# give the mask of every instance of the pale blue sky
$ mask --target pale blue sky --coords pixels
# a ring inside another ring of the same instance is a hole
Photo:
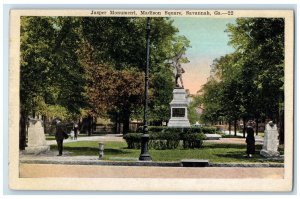
[[[209,75],[210,70],[210,66],[214,59],[234,51],[232,47],[228,45],[229,40],[228,33],[224,32],[226,29],[226,24],[231,23],[235,23],[235,18],[207,18],[173,17],[174,23],[173,23],[179,30],[179,35],[183,35],[187,37],[190,41],[191,48],[187,49],[186,55],[189,59],[190,63],[182,65],[184,66],[186,72],[183,76],[184,85],[186,89],[190,89],[190,93],[195,94],[201,87],[201,85],[205,84]]]

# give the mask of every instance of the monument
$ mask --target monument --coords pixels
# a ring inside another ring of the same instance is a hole
[[[172,64],[176,69],[175,83],[175,87],[173,91],[173,99],[170,104],[171,112],[171,117],[168,123],[169,128],[170,127],[190,127],[190,123],[188,119],[188,113],[187,109],[189,102],[188,102],[186,90],[185,90],[183,85],[182,74],[185,72],[180,63],[180,59],[182,56],[184,52],[185,48],[183,47],[179,53],[177,54],[173,60]],[[181,86],[179,84],[178,80],[180,80]]]
[[[50,150],[50,146],[48,145],[47,145],[44,132],[44,128],[42,122],[42,120],[36,119],[31,119],[29,120],[28,135],[28,147],[25,148],[25,153],[28,154],[34,154],[36,155]]]
[[[264,141],[263,148],[260,152],[260,156],[261,155],[265,157],[275,157],[280,155],[280,153],[278,151],[279,142],[278,137],[278,130],[276,124],[275,124],[271,121],[267,123],[265,128]]]

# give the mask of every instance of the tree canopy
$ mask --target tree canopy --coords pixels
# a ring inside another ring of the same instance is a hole
[[[238,18],[234,24],[228,24],[226,31],[230,38],[229,44],[235,48],[235,52],[216,59],[213,64],[212,68],[215,75],[204,85],[200,93],[204,107],[203,120],[213,122],[220,117],[225,118],[229,121],[235,121],[241,119],[252,119],[261,120],[270,119],[280,124],[280,114],[282,111],[284,78],[284,19],[278,18]],[[216,101],[212,94],[215,94],[219,99]]]
[[[58,117],[62,119],[71,120],[79,117],[86,113],[92,116],[110,117],[112,120],[116,114],[125,126],[126,132],[132,115],[139,119],[142,107],[144,83],[144,70],[146,63],[146,18],[114,17],[21,17],[21,85],[20,90],[21,112],[22,118],[39,114],[46,117]],[[180,48],[189,46],[189,41],[183,36],[178,35],[178,31],[169,18],[151,18],[151,31],[150,86],[150,118],[157,121],[158,115],[161,122],[169,118],[169,105],[172,95],[172,87],[174,80],[173,69],[168,62]],[[21,126],[24,132],[24,125]]]

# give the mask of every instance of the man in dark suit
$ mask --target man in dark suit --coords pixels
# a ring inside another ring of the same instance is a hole
[[[57,145],[59,153],[57,156],[62,156],[63,146],[63,140],[69,137],[68,136],[68,135],[62,124],[60,120],[56,120],[56,132],[55,136],[57,143]]]
[[[247,134],[246,140],[247,146],[247,157],[250,157],[251,158],[254,153],[255,155],[255,140],[253,126],[255,125],[254,121],[250,120],[249,120],[247,124],[246,130]]]

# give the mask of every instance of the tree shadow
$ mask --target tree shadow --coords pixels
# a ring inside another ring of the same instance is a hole
[[[250,158],[246,156],[246,149],[243,154],[243,152],[235,151],[219,154],[215,154],[215,156],[217,156],[221,158],[235,159],[236,160],[239,162],[242,160],[246,160],[243,162],[262,162],[266,161],[273,162],[282,162],[279,160],[264,160],[264,159],[260,154],[260,150],[256,150],[252,157]]]
[[[75,154],[82,153],[93,154],[97,155],[99,153],[99,149],[94,147],[70,147],[66,146],[65,148],[64,146],[64,150],[75,153]],[[123,149],[111,149],[107,148],[109,149],[104,149],[104,154],[108,155],[112,155],[129,154],[130,152],[122,150]]]
[[[203,147],[206,148],[216,149],[217,148],[231,148],[242,149],[246,149],[246,146],[241,144],[204,144]]]
[[[247,149],[247,145],[241,144],[204,144],[203,147],[206,148],[214,149],[221,148],[226,148],[226,149],[230,148],[241,149],[245,149],[245,150]],[[255,146],[256,150],[261,150],[262,148],[262,146],[261,145],[257,145]]]

